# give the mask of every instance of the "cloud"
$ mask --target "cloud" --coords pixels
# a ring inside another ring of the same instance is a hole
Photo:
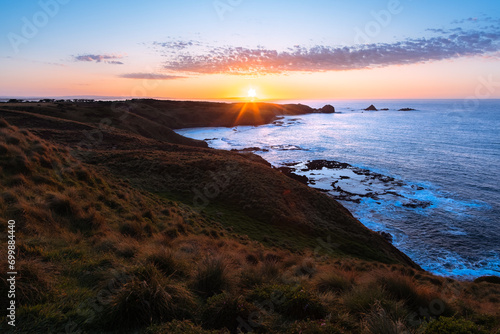
[[[158,47],[166,48],[174,50],[181,50],[189,48],[189,47],[198,46],[202,45],[199,41],[191,40],[187,41],[179,41],[159,42],[153,42],[153,46]]]
[[[474,23],[478,22],[478,18],[476,17],[469,17],[469,18],[457,20],[452,21],[452,24],[459,24],[470,23],[470,22]],[[484,21],[485,19],[483,18],[482,20]],[[486,19],[490,19],[492,18],[488,18]]]
[[[172,80],[185,78],[187,77],[181,76],[169,75],[165,74],[147,73],[129,73],[127,74],[123,74],[118,77],[132,79],[138,79],[157,80]]]
[[[443,60],[469,56],[487,55],[500,50],[500,29],[496,26],[491,26],[478,30],[466,30],[456,28],[448,30],[440,29],[434,29],[430,30],[435,36],[428,37],[407,39],[392,43],[378,43],[340,47],[336,47],[320,45],[312,47],[297,46],[281,51],[261,47],[253,48],[236,47],[232,46],[218,47],[205,46],[204,50],[198,47],[191,48],[182,44],[182,51],[173,53],[169,50],[165,50],[164,55],[166,59],[164,68],[171,71],[185,73],[216,74],[220,73],[241,75],[258,74],[268,74],[294,72],[316,72],[352,70],[385,67],[395,65],[401,65]]]
[[[112,64],[116,64],[120,65],[124,63],[120,61],[115,60],[117,59],[121,59],[124,57],[121,55],[115,55],[105,54],[101,55],[97,54],[83,54],[85,55],[73,56],[73,57],[75,61],[86,62],[94,62],[99,63],[104,61],[105,63]]]

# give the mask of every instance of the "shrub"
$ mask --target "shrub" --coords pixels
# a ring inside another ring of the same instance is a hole
[[[425,330],[425,334],[486,334],[487,332],[483,330],[472,322],[464,319],[459,319],[444,317],[439,318],[439,319],[432,322],[427,326]]]
[[[366,327],[369,333],[376,334],[396,334],[408,332],[402,320],[398,319],[394,319],[379,303],[367,316],[365,320],[366,322]]]
[[[58,215],[66,217],[80,217],[81,211],[79,207],[74,200],[67,195],[65,195],[58,193],[50,193],[47,197],[47,202],[49,209]]]
[[[378,277],[376,282],[384,287],[384,288],[391,297],[397,300],[403,300],[407,305],[415,310],[419,309],[421,307],[428,308],[433,299],[434,299],[429,290],[424,287],[418,286],[414,280],[409,277],[395,274],[389,274],[389,275]]]
[[[255,290],[252,294],[252,299],[259,303],[272,303],[275,311],[290,319],[323,319],[326,315],[326,309],[317,296],[313,294],[301,286],[295,286],[275,284],[263,286]]]
[[[277,279],[280,275],[282,271],[281,266],[277,260],[270,260],[266,259],[265,261],[260,263],[259,265],[261,274],[266,281],[271,281]]]
[[[123,235],[132,237],[137,239],[141,239],[144,235],[143,227],[142,227],[140,222],[136,221],[131,221],[133,222],[125,222],[121,224],[119,229],[120,231]]]
[[[121,328],[132,328],[189,317],[195,305],[195,301],[190,291],[180,284],[162,276],[154,266],[146,265],[137,269],[133,274],[132,280],[124,284],[111,298],[103,319],[108,328],[112,329]]]
[[[227,265],[224,258],[220,257],[208,257],[200,264],[193,281],[192,286],[193,290],[202,296],[206,297],[210,297],[216,294],[218,294],[231,287],[231,283],[230,278],[229,278]]]
[[[255,265],[259,263],[259,260],[257,256],[253,254],[247,254],[245,258],[246,262],[249,262],[247,263]]]
[[[189,268],[188,264],[176,257],[175,252],[171,249],[161,247],[163,248],[157,248],[150,254],[146,256],[146,263],[150,263],[156,266],[161,272],[167,276],[171,275],[177,277],[186,277],[189,273]]]
[[[343,273],[339,272],[334,272],[330,271],[321,274],[317,278],[315,282],[315,286],[317,290],[324,293],[329,292],[334,292],[336,293],[346,291],[351,289],[353,285],[354,281],[352,277],[347,277],[347,275]]]
[[[104,226],[106,221],[104,217],[94,208],[90,208],[85,216],[79,219],[72,220],[72,225],[77,231],[87,232],[91,231],[96,232],[100,227]]]
[[[317,271],[316,265],[313,259],[307,258],[302,260],[300,264],[295,267],[295,272],[293,273],[297,276],[303,276],[312,277]]]
[[[377,285],[373,284],[366,285],[360,285],[356,286],[350,291],[344,294],[342,298],[344,304],[349,311],[355,313],[367,312],[378,302],[387,298],[387,296],[383,288]]]
[[[253,312],[257,312],[257,309],[246,301],[242,296],[233,296],[227,293],[223,293],[213,296],[208,299],[201,316],[203,327],[211,329],[219,329],[226,328],[235,333],[242,322],[247,322]]]
[[[25,154],[21,152],[20,154],[17,154],[9,160],[7,164],[4,165],[4,169],[9,172],[13,174],[20,174],[31,175],[33,168],[33,167],[30,161],[25,155]]]
[[[240,283],[243,287],[248,288],[253,288],[256,286],[263,284],[265,281],[261,273],[260,272],[258,267],[250,266],[244,266],[241,272],[240,273]]]

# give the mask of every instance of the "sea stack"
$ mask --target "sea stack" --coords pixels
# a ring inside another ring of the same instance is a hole
[[[367,108],[363,110],[367,111],[378,111],[378,110],[374,105],[371,105]]]
[[[319,110],[320,113],[335,113],[335,108],[333,106],[328,104],[329,105],[326,105],[320,109]]]

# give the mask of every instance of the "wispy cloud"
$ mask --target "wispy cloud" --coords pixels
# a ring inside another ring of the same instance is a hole
[[[73,56],[73,57],[75,61],[84,62],[94,62],[98,63],[103,62],[110,64],[119,65],[125,64],[123,62],[115,60],[118,59],[122,59],[123,57],[122,55],[106,54],[83,54],[85,55]]]
[[[136,79],[157,80],[172,80],[185,78],[187,78],[183,76],[169,75],[165,74],[149,73],[130,73],[126,74],[123,74],[118,77],[132,79]]]
[[[489,55],[500,50],[500,27],[489,25],[487,29],[473,30],[465,30],[461,28],[445,29],[428,29],[433,34],[428,37],[407,39],[392,43],[383,43],[338,47],[320,45],[312,47],[295,46],[286,50],[280,51],[261,47],[253,48],[235,47],[231,46],[223,47],[211,47],[207,45],[200,49],[201,43],[157,43],[155,45],[169,49],[163,51],[166,61],[163,68],[170,71],[186,73],[217,74],[221,73],[242,75],[255,74],[266,74],[296,72],[314,72],[352,70],[383,67],[394,65],[411,64],[457,58],[468,56]],[[175,48],[180,52],[171,52]]]
[[[191,40],[188,41],[179,41],[159,42],[153,42],[153,46],[157,47],[168,48],[174,50],[181,50],[189,48],[190,47],[203,45],[199,41]]]

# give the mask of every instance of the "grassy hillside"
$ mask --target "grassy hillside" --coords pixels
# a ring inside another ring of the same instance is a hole
[[[65,332],[70,333],[220,333],[252,330],[263,333],[388,333],[395,332],[462,333],[452,328],[462,328],[464,333],[498,332],[499,287],[491,282],[459,282],[427,274],[377,234],[366,229],[333,199],[282,174],[255,155],[211,150],[196,142],[181,145],[177,137],[160,138],[116,122],[101,128],[93,117],[82,116],[91,106],[75,109],[70,117],[52,113],[49,105],[30,109],[20,105],[0,108],[0,212],[4,220],[2,227],[6,232],[6,219],[15,219],[17,228],[17,333]],[[6,270],[1,270],[0,296],[7,295]],[[1,331],[12,332],[1,313]],[[6,250],[6,239],[2,238],[0,247]],[[151,123],[143,121],[144,130]],[[7,300],[2,296],[2,309]]]

